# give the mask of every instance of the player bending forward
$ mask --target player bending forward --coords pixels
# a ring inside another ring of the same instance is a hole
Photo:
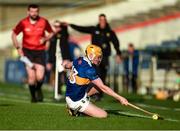
[[[92,45],[87,46],[86,51],[85,50],[86,55],[85,57],[81,57],[71,62],[63,61],[63,66],[67,69],[71,69],[69,79],[67,83],[66,98],[67,105],[71,114],[72,112],[74,116],[77,112],[81,112],[87,115],[94,117],[103,118],[107,117],[107,112],[104,110],[89,102],[88,96],[90,96],[97,92],[97,90],[93,87],[87,92],[90,82],[92,83],[100,89],[105,93],[113,97],[118,100],[121,104],[126,105],[128,104],[128,101],[123,97],[114,92],[112,89],[105,85],[104,84],[97,74],[94,66],[98,66],[100,63],[102,59],[102,52],[101,48],[95,45],[91,44]]]

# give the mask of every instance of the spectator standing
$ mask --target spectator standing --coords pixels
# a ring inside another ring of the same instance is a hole
[[[124,64],[125,78],[125,85],[126,89],[130,91],[131,90],[134,92],[132,93],[137,93],[137,83],[138,73],[139,57],[139,52],[136,50],[135,49],[133,44],[131,43],[129,43],[128,47],[128,51],[127,56],[124,60]]]

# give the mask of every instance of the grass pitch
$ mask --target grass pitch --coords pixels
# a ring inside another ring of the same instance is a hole
[[[180,102],[173,102],[172,100],[160,101],[156,100],[151,97],[134,95],[121,95],[126,97],[129,101],[149,111],[154,112],[159,114],[165,118],[165,120],[154,120],[149,116],[141,112],[131,108],[120,105],[117,101],[110,97],[105,95],[102,101],[95,104],[107,110],[108,114],[108,118],[104,119],[100,119],[96,118],[81,116],[83,117],[72,117],[67,114],[65,105],[64,101],[58,103],[53,101],[53,92],[46,89],[45,88],[44,93],[45,101],[42,103],[35,103],[37,104],[30,103],[29,96],[30,98],[28,89],[18,85],[0,83],[0,129],[7,130],[16,129],[14,130],[23,129],[30,129],[55,130],[74,130],[72,129],[81,130],[120,130],[124,129],[133,130],[141,130],[139,129],[148,130],[170,130],[174,129],[176,130],[180,129]]]

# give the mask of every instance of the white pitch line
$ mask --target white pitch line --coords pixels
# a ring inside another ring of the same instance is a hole
[[[171,108],[159,106],[154,105],[150,105],[139,103],[135,103],[138,105],[142,107],[155,108],[156,109],[167,110],[180,111],[180,108]]]
[[[13,94],[11,94],[7,93],[9,94],[1,93],[0,92],[0,96],[10,97],[23,99],[26,100],[28,100],[28,97],[25,97],[21,95]]]
[[[180,108],[174,108],[174,111],[180,111]]]
[[[18,98],[26,100],[29,100],[29,97],[26,97],[22,95],[18,94],[11,94],[7,93],[9,94],[4,93],[0,93],[0,96],[4,96],[7,97],[8,96],[9,97]],[[51,102],[53,100],[45,98],[43,99],[46,101]]]
[[[31,103],[24,100],[20,100],[12,98],[13,99],[9,98],[2,98],[1,96],[0,100],[7,101],[9,101],[21,103],[25,103],[28,104],[26,103],[30,104]]]
[[[118,111],[118,113],[123,115],[132,116],[144,118],[152,119],[152,117],[138,114],[128,112],[124,112]],[[174,122],[178,122],[180,121],[175,119],[169,118],[167,118],[163,120],[165,120]]]
[[[1,93],[0,91],[0,96],[11,97],[14,99],[15,98],[20,99],[29,100],[29,97],[26,97],[22,95],[15,94],[11,94],[7,93],[9,94]],[[47,102],[52,102],[52,99],[44,98],[44,101]]]
[[[31,104],[32,103],[25,100],[21,100],[12,98],[2,98],[1,96],[0,100],[9,101],[21,103]],[[49,103],[43,102],[41,103],[33,103],[36,104],[45,105],[58,106],[65,106],[65,104],[61,103],[55,104],[57,103]]]

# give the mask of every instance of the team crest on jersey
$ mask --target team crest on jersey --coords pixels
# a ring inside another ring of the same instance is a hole
[[[32,30],[29,28],[25,28],[25,32],[26,31],[28,32]]]

